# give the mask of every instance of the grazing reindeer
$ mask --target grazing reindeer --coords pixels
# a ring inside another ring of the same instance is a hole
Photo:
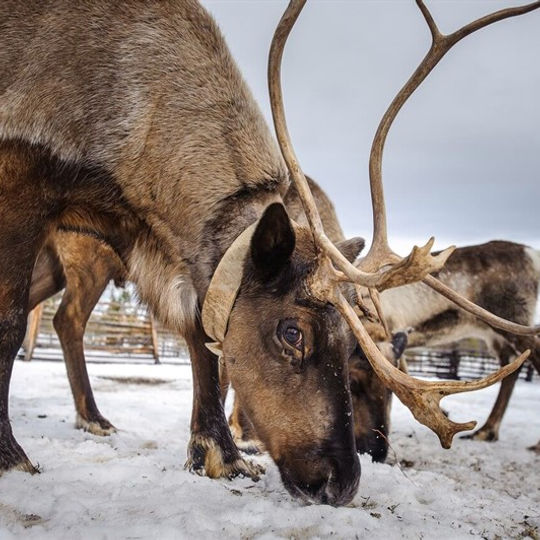
[[[0,133],[0,258],[5,261],[0,269],[0,469],[35,470],[13,436],[8,417],[8,391],[13,359],[23,339],[33,265],[50,230],[61,228],[90,230],[103,237],[124,260],[140,296],[162,320],[186,336],[193,367],[194,394],[188,467],[213,477],[244,474],[256,477],[261,469],[242,460],[233,442],[220,401],[217,358],[205,347],[206,336],[198,314],[218,265],[246,227],[253,233],[225,343],[237,365],[233,380],[263,423],[276,427],[264,433],[263,440],[280,469],[285,484],[294,495],[337,504],[348,502],[357,490],[360,472],[352,432],[346,362],[355,344],[347,325],[333,308],[310,299],[303,282],[316,267],[315,249],[309,229],[293,226],[281,202],[290,182],[281,155],[214,22],[195,0],[150,3],[135,0],[118,4],[103,1],[7,2],[0,5],[1,34]],[[301,370],[285,352],[294,349],[306,364]],[[278,403],[273,396],[279,393],[285,397]]]
[[[289,150],[280,101],[279,65],[285,39],[305,1],[293,1],[276,31],[269,62],[271,98],[281,156],[212,19],[195,0],[154,2],[131,0],[119,4],[100,0],[54,0],[44,3],[7,0],[0,4],[0,72],[0,258],[7,263],[0,268],[0,469],[35,470],[13,436],[8,415],[8,391],[14,357],[23,339],[32,269],[49,231],[60,227],[89,229],[106,238],[120,255],[130,245],[127,267],[142,297],[163,320],[170,320],[186,337],[192,361],[194,392],[188,466],[213,477],[247,474],[255,478],[260,470],[241,459],[228,429],[220,400],[217,355],[222,357],[241,403],[280,471],[285,486],[295,497],[341,505],[351,500],[358,488],[360,468],[353,437],[347,361],[358,341],[377,374],[448,447],[454,434],[471,426],[449,422],[438,409],[436,396],[484,387],[515,371],[526,355],[482,382],[450,384],[419,382],[398,371],[385,360],[346,301],[354,296],[349,280],[377,291],[424,279],[440,290],[438,282],[426,275],[441,269],[451,249],[433,258],[429,246],[414,250],[407,259],[369,254],[362,268],[353,267],[324,234],[308,196],[309,190]],[[282,199],[289,184],[283,156],[298,187],[311,227],[295,226],[285,211]],[[372,182],[376,222],[376,239],[386,243],[381,177]],[[536,332],[482,313],[483,317],[517,332]],[[465,34],[435,48],[438,59]],[[498,15],[467,33],[504,17]],[[463,303],[453,291],[442,292]],[[505,17],[526,12],[517,8]],[[206,347],[207,336],[215,341]]]
[[[94,398],[85,363],[83,339],[86,324],[91,313],[109,281],[113,279],[117,283],[123,283],[128,274],[122,260],[129,255],[116,253],[104,238],[80,229],[60,229],[51,233],[44,247],[38,256],[33,272],[29,295],[29,310],[65,287],[61,303],[53,320],[63,351],[76,410],[76,428],[83,429],[97,435],[108,435],[115,432],[115,428],[99,411]],[[351,382],[355,438],[357,451],[369,453],[377,462],[385,459],[387,448],[388,421],[385,416],[387,391],[375,374],[359,348],[349,360],[349,378]],[[364,239],[356,238],[346,241],[332,203],[326,194],[312,179],[308,178],[309,185],[320,212],[326,231],[349,260],[354,260],[363,247]],[[255,436],[249,421],[235,399],[234,409],[229,421],[238,447],[249,453],[255,451],[260,445],[251,440]],[[284,197],[284,204],[290,217],[301,225],[306,219],[296,188],[292,184]],[[385,349],[385,357],[394,362],[400,358],[406,344],[406,334],[399,333],[394,336],[391,348],[380,342],[379,348]]]

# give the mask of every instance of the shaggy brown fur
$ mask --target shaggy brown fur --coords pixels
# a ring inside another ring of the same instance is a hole
[[[230,244],[248,225],[261,218],[248,262],[223,349],[238,362],[230,376],[254,419],[264,425],[264,442],[279,465],[284,482],[294,495],[335,504],[347,503],[355,494],[360,474],[351,423],[346,363],[354,344],[349,330],[333,309],[304,297],[304,281],[315,266],[312,235],[300,231],[296,238],[281,204],[289,180],[279,151],[214,22],[195,0],[150,2],[137,0],[116,3],[103,0],[47,0],[39,3],[8,0],[0,6],[0,259],[9,262],[0,268],[0,471],[17,467],[34,469],[13,436],[8,416],[8,392],[13,358],[23,339],[32,269],[49,231],[64,227],[90,230],[106,239],[118,254],[126,252],[125,242],[133,246],[125,262],[143,298],[162,320],[170,321],[188,340],[193,368],[194,394],[188,467],[217,476],[229,476],[232,470],[255,476],[259,471],[241,460],[230,434],[220,400],[217,359],[203,346],[206,339],[196,312],[203,300],[213,271]],[[278,343],[277,328],[284,319],[302,326],[307,335],[301,374]],[[296,389],[281,403],[254,398],[256,380],[275,394],[290,384]],[[299,412],[288,425],[268,429],[292,409]],[[328,379],[327,392],[313,394],[316,381],[322,388]],[[324,427],[314,417],[324,410]]]

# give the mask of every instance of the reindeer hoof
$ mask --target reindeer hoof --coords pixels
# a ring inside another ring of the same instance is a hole
[[[16,442],[11,433],[11,428],[6,436],[0,426],[0,435],[5,435],[5,440],[0,439],[0,476],[5,472],[12,470],[15,470],[32,473],[31,474],[39,473],[39,471],[30,461],[18,443]]]
[[[239,450],[244,453],[250,455],[259,455],[264,452],[264,448],[263,443],[255,439],[244,440],[234,438],[235,442]]]
[[[197,434],[192,436],[189,446],[188,457],[185,468],[196,474],[213,478],[224,478],[231,479],[238,476],[248,477],[254,481],[258,481],[265,470],[262,466],[241,458],[236,450],[234,458],[226,461],[221,448],[212,438]]]
[[[108,436],[112,434],[117,432],[117,430],[106,418],[100,417],[94,420],[87,420],[82,417],[79,413],[77,413],[75,425],[75,429],[81,429],[94,435],[101,436]]]
[[[26,456],[21,460],[12,464],[5,461],[4,457],[0,455],[0,477],[5,472],[13,470],[18,471],[27,472],[31,474],[38,474],[40,473],[39,469],[34,466]]]
[[[471,434],[465,435],[460,438],[464,439],[473,440],[488,442],[494,442],[498,440],[498,433],[490,428],[485,429],[481,428],[475,432]]]

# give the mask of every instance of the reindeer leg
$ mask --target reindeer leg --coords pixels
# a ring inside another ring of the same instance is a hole
[[[37,189],[38,181],[32,177],[36,168],[31,155],[20,152],[16,145],[5,144],[0,147],[0,328],[0,474],[5,470],[15,469],[31,472],[37,472],[14,437],[9,419],[9,387],[15,356],[24,338],[28,308],[28,298],[33,266],[43,239],[44,220],[47,210],[40,202],[41,192]]]
[[[191,425],[191,438],[188,449],[188,457],[185,467],[198,474],[204,474],[212,478],[217,478],[221,477],[230,478],[241,475],[257,480],[264,471],[262,467],[242,459],[234,442],[226,420],[221,398],[221,392],[217,357],[204,346],[207,339],[200,323],[198,321],[192,330],[186,333],[186,340],[190,354],[193,376],[193,405]]]
[[[539,375],[540,373],[540,338],[536,337],[535,342],[535,347],[530,357],[530,361],[536,370]],[[528,447],[528,450],[532,451],[539,455],[540,455],[540,439],[535,445]]]
[[[238,448],[243,452],[247,454],[261,454],[264,450],[264,446],[262,442],[258,440],[251,422],[245,413],[241,405],[237,396],[235,394],[234,401],[233,410],[229,418],[229,425],[235,442]]]
[[[10,262],[4,263],[0,269],[0,472],[14,468],[30,472],[37,472],[13,436],[8,413],[9,385],[15,356],[21,345],[24,338],[26,326],[28,289],[33,263],[30,252],[23,255],[17,253],[17,247],[11,249],[2,242],[0,249],[0,260]],[[0,236],[4,241],[5,225],[3,222],[0,226]]]
[[[86,366],[83,341],[86,325],[91,313],[111,278],[111,274],[106,267],[98,264],[99,259],[93,260],[89,258],[80,264],[63,256],[64,270],[66,277],[66,288],[60,305],[54,318],[53,323],[61,344],[69,380],[77,413],[75,427],[89,432],[95,435],[106,436],[116,432],[116,428],[99,411],[94,398]]]
[[[489,442],[494,442],[498,440],[499,436],[499,428],[520,372],[520,368],[502,380],[498,394],[495,403],[485,424],[472,434],[465,436],[462,438],[478,440]],[[500,361],[501,365],[505,365],[509,363],[511,357],[516,355],[514,351],[510,346],[506,346],[501,350],[500,357]]]

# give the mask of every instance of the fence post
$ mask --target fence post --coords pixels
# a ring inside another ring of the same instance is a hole
[[[532,362],[529,361],[528,363],[525,380],[528,382],[532,382],[533,378],[533,374],[534,370]]]
[[[156,327],[156,323],[154,317],[152,313],[150,313],[150,321],[151,333],[153,350],[154,364],[161,364],[159,357],[159,346],[158,335]]]
[[[25,351],[24,358],[25,361],[31,361],[36,343],[43,311],[43,303],[41,303],[30,312],[28,319],[27,331],[23,345]]]
[[[458,348],[454,348],[451,352],[449,356],[450,363],[449,368],[449,378],[459,380],[458,371],[459,373],[460,355]]]

